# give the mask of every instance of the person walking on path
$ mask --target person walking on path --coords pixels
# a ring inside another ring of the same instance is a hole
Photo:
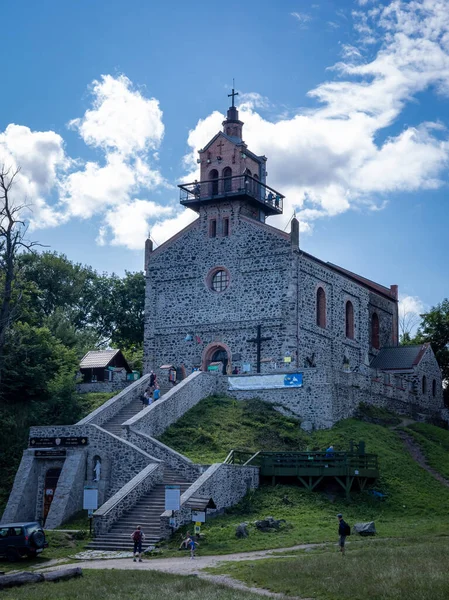
[[[195,558],[195,550],[198,545],[199,547],[199,543],[196,541],[195,541],[194,537],[190,536],[188,540],[187,545],[190,550],[190,558],[193,559]]]
[[[340,512],[337,516],[339,523],[338,533],[339,535],[339,543],[340,551],[344,556],[345,552],[345,546],[346,538],[350,533],[350,529],[349,525],[345,522],[341,513]]]
[[[136,558],[138,558],[139,562],[142,562],[142,543],[145,538],[145,535],[141,529],[141,525],[138,525],[135,530],[131,536],[134,544],[133,553],[133,561],[136,562]]]

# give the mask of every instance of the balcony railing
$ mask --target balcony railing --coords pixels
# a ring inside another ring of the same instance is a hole
[[[284,196],[272,188],[262,183],[257,179],[248,175],[239,175],[230,177],[218,178],[210,180],[179,185],[180,191],[180,203],[187,206],[193,205],[197,206],[203,202],[212,200],[238,196],[248,196],[267,207],[271,214],[281,214],[283,209],[283,204]]]

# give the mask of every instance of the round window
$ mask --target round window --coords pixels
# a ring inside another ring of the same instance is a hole
[[[208,278],[208,281],[210,289],[216,292],[222,292],[228,288],[230,280],[230,276],[228,271],[223,268],[213,269]]]

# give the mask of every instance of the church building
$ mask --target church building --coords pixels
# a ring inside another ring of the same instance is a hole
[[[145,253],[146,293],[144,353],[147,373],[152,368],[164,382],[167,377],[166,366],[175,366],[178,380],[198,369],[220,368],[230,376],[228,389],[238,397],[262,397],[281,404],[304,419],[309,427],[326,426],[349,415],[361,401],[375,401],[399,410],[403,404],[425,412],[438,411],[442,406],[441,374],[431,348],[418,348],[416,354],[421,360],[403,374],[401,370],[398,342],[398,285],[384,286],[305,252],[299,245],[299,224],[294,216],[289,233],[282,231],[268,224],[270,216],[282,214],[284,195],[267,184],[267,157],[254,154],[243,140],[243,123],[234,104],[235,91],[221,130],[199,152],[200,180],[180,185],[180,204],[199,215],[195,221],[157,248],[147,239]],[[296,389],[282,389],[267,375],[299,375]],[[386,347],[393,362],[387,371],[382,371],[371,364]],[[398,355],[398,369],[393,365]]]

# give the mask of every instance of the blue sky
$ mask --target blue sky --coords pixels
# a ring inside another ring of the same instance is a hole
[[[301,222],[301,246],[307,251],[387,285],[397,283],[410,310],[422,310],[448,296],[449,267],[447,258],[448,188],[449,4],[447,0],[393,1],[246,1],[210,2],[86,1],[68,3],[24,0],[2,7],[2,45],[8,57],[3,62],[3,89],[0,98],[0,159],[22,167],[16,197],[26,196],[32,207],[30,236],[73,259],[106,271],[138,270],[142,267],[143,244],[148,229],[159,244],[193,219],[178,203],[177,182],[195,178],[195,153],[219,129],[233,77],[239,90],[245,140],[252,149],[268,156],[268,182],[288,197],[283,219],[270,223],[284,229],[294,210]]]

